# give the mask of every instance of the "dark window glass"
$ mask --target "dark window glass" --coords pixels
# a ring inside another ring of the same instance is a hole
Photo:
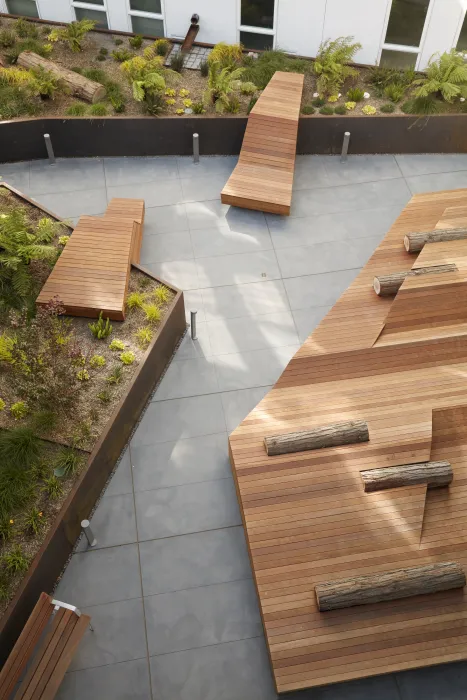
[[[261,50],[272,49],[273,45],[274,37],[271,35],[266,35],[249,32],[240,31],[240,41],[245,48],[255,50]]]
[[[396,44],[418,47],[420,43],[429,4],[429,0],[392,0],[392,4],[386,36],[385,43]]]
[[[75,7],[76,19],[79,21],[85,18],[96,21],[96,27],[99,28],[108,29],[107,13],[100,11]]]
[[[461,51],[467,51],[467,13],[464,18],[464,20],[459,37],[457,45],[457,49]]]
[[[274,0],[242,0],[241,5],[241,25],[248,26],[266,28],[272,29],[274,20]]]
[[[98,5],[103,6],[104,4],[104,0],[79,0],[88,4]]]
[[[130,0],[130,6],[131,10],[143,11],[150,13],[161,14],[161,0]]]
[[[164,25],[162,20],[143,17],[134,15],[131,17],[132,21],[132,31],[136,34],[158,37],[164,37]]]
[[[411,69],[415,68],[416,61],[418,57],[418,53],[396,51],[384,49],[381,55],[380,65],[390,67],[404,69]]]
[[[19,15],[38,18],[39,16],[35,0],[8,0],[7,5],[7,9],[9,13]]]

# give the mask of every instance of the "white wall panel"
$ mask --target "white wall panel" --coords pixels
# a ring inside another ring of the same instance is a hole
[[[363,47],[355,57],[356,62],[371,64],[376,64],[380,47],[383,40],[388,4],[392,0],[327,0],[323,36],[325,40],[329,38],[334,39],[340,36],[354,36],[356,41],[360,42]]]
[[[278,4],[277,15],[276,46],[284,50],[306,56],[315,56],[322,40],[326,0],[275,0]],[[343,4],[350,0],[342,0]]]
[[[434,2],[420,57],[419,67],[422,71],[426,66],[431,56],[436,52],[449,50],[455,45],[467,6],[467,0],[434,0]]]
[[[71,3],[67,0],[37,0],[40,17],[43,19],[48,19],[61,22],[72,22],[75,18],[71,8]]]
[[[108,14],[109,28],[121,31],[131,31],[131,25],[129,17],[127,0],[107,0],[107,10]]]
[[[200,17],[200,30],[196,41],[208,43],[216,43],[222,41],[234,44],[237,40],[237,7],[236,0],[165,0],[166,37],[185,37],[189,27],[192,14],[197,13]],[[116,0],[108,0],[113,3]]]

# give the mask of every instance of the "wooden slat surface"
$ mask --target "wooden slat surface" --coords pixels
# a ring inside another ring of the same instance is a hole
[[[418,277],[409,295],[424,289],[429,301],[414,308],[417,328],[392,342],[384,330],[392,309],[400,305],[400,300],[375,296],[372,285],[374,276],[426,264],[459,263],[459,270],[445,286],[454,298],[464,286],[464,241],[449,253],[450,243],[427,245],[419,258],[404,251],[403,234],[416,230],[432,230],[450,207],[467,206],[467,190],[415,195],[353,283],[296,354],[272,390],[230,436],[230,454],[277,690],[283,692],[467,658],[467,591],[459,590],[322,613],[318,611],[313,587],[318,582],[437,562],[457,561],[467,570],[467,342],[460,338],[465,331],[459,321],[456,334],[445,334],[438,317],[450,294],[446,292],[442,303],[437,300],[444,283],[423,284],[424,278]],[[263,445],[264,436],[297,431],[346,420],[367,420],[370,442],[268,458]],[[450,460],[455,477],[450,487],[428,491],[421,485],[365,495],[359,472],[366,469],[440,459]],[[438,315],[431,325],[425,319],[433,315],[433,304]]]
[[[133,244],[131,262],[138,264],[140,261],[140,256],[142,241],[145,212],[145,204],[143,199],[115,198],[110,201],[104,217],[123,219],[128,219],[136,221],[136,235]]]
[[[238,163],[221,194],[221,202],[245,208],[286,215],[290,214],[299,115],[304,76],[292,73],[276,72],[250,113]]]
[[[131,266],[131,258],[134,251],[137,237],[137,223],[132,219],[107,215],[103,217],[82,216],[74,231],[36,300],[38,304],[45,304],[56,296],[61,300],[68,314],[92,317],[97,317],[101,311],[112,320],[124,320],[125,302]]]

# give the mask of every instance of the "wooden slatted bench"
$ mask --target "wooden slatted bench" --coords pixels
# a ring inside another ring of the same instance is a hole
[[[285,215],[290,214],[295,163],[297,135],[304,76],[299,74],[277,71],[250,113],[238,163],[221,194],[221,202],[244,208]]]
[[[90,616],[81,614],[77,608],[54,600],[47,593],[42,593],[13,649],[0,673],[0,700],[9,700],[13,693],[31,659],[32,662],[25,674],[14,696],[14,700],[50,700],[54,698],[82,638],[90,623]],[[37,653],[33,653],[37,646]]]
[[[132,258],[137,247],[138,233],[138,223],[130,218],[116,218],[107,215],[103,217],[82,216],[71,237],[43,287],[37,299],[37,304],[46,304],[52,299],[57,296],[63,304],[68,314],[77,316],[98,317],[100,312],[112,320],[125,320],[125,302],[128,286]]]
[[[135,238],[132,254],[131,261],[138,264],[140,261],[140,256],[142,241],[145,211],[145,204],[143,199],[137,199],[115,198],[110,201],[104,217],[111,217],[119,219],[130,219],[136,221],[137,225],[137,234]]]

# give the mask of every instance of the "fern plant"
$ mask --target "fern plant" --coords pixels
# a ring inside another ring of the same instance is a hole
[[[317,76],[317,91],[321,94],[337,94],[346,79],[358,75],[357,70],[347,64],[353,60],[358,50],[362,48],[361,44],[357,42],[353,42],[353,37],[350,36],[346,37],[340,37],[334,41],[328,40],[321,44],[314,65],[314,71]]]
[[[39,66],[31,71],[34,77],[38,92],[43,97],[53,98],[56,91],[61,87],[59,78],[51,71],[46,69],[42,66]]]
[[[223,69],[218,61],[213,61],[210,66],[206,90],[204,94],[204,102],[215,104],[215,108],[218,113],[222,113],[230,109],[230,96],[234,91],[240,87],[240,79],[246,69],[237,67],[234,71],[227,67]]]
[[[214,46],[214,47],[208,56],[207,61],[210,66],[217,62],[220,65],[221,69],[226,68],[230,70],[234,69],[241,62],[243,54],[242,50],[243,48],[241,44],[228,44],[224,42],[220,42]]]
[[[148,94],[160,92],[164,92],[166,88],[166,84],[164,76],[165,72],[162,57],[156,56],[150,60],[140,56],[137,56],[122,63],[120,67],[129,82],[132,86],[133,96],[136,101],[143,102]]]
[[[467,97],[467,67],[463,55],[452,49],[451,51],[433,55],[430,60],[426,72],[426,76],[413,81],[418,88],[415,92],[415,98],[441,97],[446,102],[451,103],[457,97]]]
[[[21,209],[14,209],[8,214],[0,215],[0,307],[21,306],[31,291],[32,281],[29,271],[29,266],[32,261],[40,260],[53,264],[57,258],[57,250],[51,242],[57,229],[51,219],[43,219],[33,231],[26,220],[25,215]]]
[[[86,35],[96,26],[96,21],[84,18],[82,20],[69,23],[65,27],[52,30],[48,36],[49,41],[54,42],[60,41],[68,43],[69,46],[73,52],[81,52],[83,41]]]

